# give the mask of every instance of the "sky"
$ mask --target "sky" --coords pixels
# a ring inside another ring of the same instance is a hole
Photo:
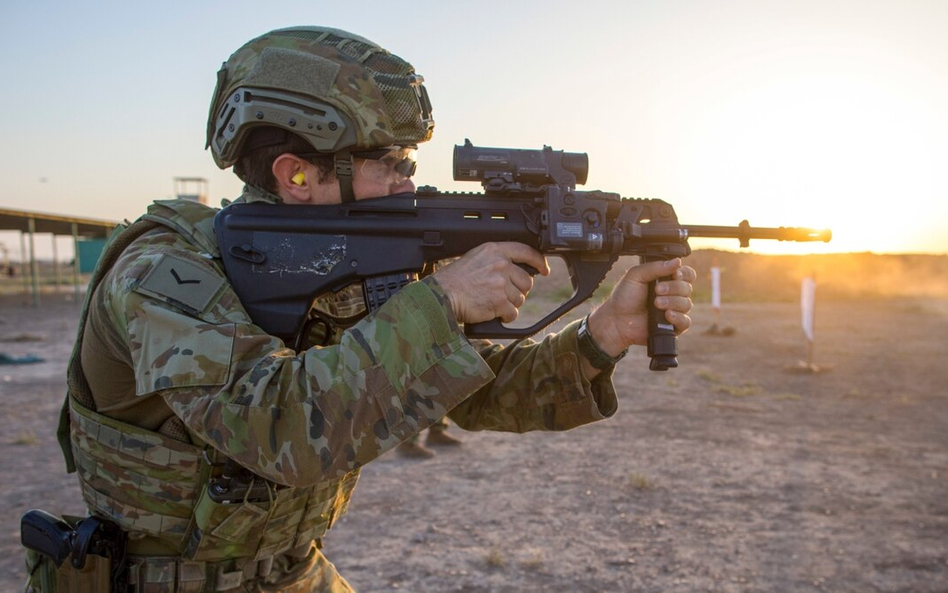
[[[758,0],[541,1],[297,2],[61,2],[40,0],[0,4],[0,86],[5,114],[0,119],[0,207],[113,220],[137,218],[152,200],[174,197],[174,176],[207,177],[212,204],[238,195],[242,185],[230,171],[219,171],[204,146],[207,110],[219,65],[244,42],[271,29],[300,24],[326,25],[354,31],[410,61],[425,78],[437,120],[434,139],[420,150],[416,182],[450,190],[479,191],[479,186],[451,180],[451,149],[469,137],[476,145],[539,149],[543,146],[589,154],[590,174],[584,189],[602,189],[630,197],[660,198],[671,203],[683,224],[802,226],[833,228],[831,244],[752,243],[751,250],[764,253],[948,253],[948,1],[800,0],[793,2]],[[692,247],[737,247],[736,242],[692,241]],[[0,233],[0,241],[18,253],[17,236]]]

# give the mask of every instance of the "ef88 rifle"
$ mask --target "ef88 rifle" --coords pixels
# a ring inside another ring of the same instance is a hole
[[[737,238],[745,248],[753,238],[787,241],[830,241],[831,231],[800,228],[753,228],[745,221],[735,227],[680,224],[671,204],[658,199],[622,198],[617,193],[575,190],[577,183],[585,183],[588,170],[588,155],[550,149],[532,150],[475,147],[468,140],[454,152],[454,179],[481,181],[484,193],[441,192],[427,185],[414,192],[333,205],[231,204],[217,213],[215,228],[226,274],[255,325],[293,345],[299,345],[304,324],[315,297],[361,283],[367,311],[372,312],[434,262],[457,257],[486,242],[517,241],[565,261],[574,294],[530,327],[509,327],[497,320],[464,325],[467,336],[483,338],[520,338],[533,335],[591,296],[620,256],[637,255],[644,261],[663,260],[690,255],[689,237]],[[649,290],[649,353],[652,371],[677,367],[677,335],[654,304],[654,281]]]

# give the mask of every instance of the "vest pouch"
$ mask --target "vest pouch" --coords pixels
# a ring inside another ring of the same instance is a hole
[[[271,502],[263,502],[235,501],[224,503],[215,502],[210,496],[209,489],[205,486],[195,507],[184,554],[190,560],[213,562],[229,558],[250,557],[255,556],[268,519]]]
[[[264,502],[241,501],[238,495],[231,503],[221,503],[213,501],[208,488],[204,489],[195,508],[184,557],[195,561],[215,562],[238,557],[246,557],[258,561],[311,542],[322,537],[335,519],[343,513],[358,474],[354,472],[341,480],[332,480],[307,488],[280,488],[273,491],[271,500]]]

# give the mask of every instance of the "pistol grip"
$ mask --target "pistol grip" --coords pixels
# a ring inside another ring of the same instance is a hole
[[[673,325],[667,322],[663,311],[655,306],[657,281],[650,281],[648,288],[647,304],[648,308],[648,329],[647,354],[651,359],[649,368],[653,371],[664,371],[670,368],[677,368],[678,364],[677,357],[678,353],[677,342],[677,336]],[[664,277],[659,280],[671,280],[671,277]]]
[[[21,542],[25,547],[42,554],[53,561],[59,568],[72,551],[75,536],[75,532],[71,526],[61,519],[41,510],[32,509],[21,517]]]

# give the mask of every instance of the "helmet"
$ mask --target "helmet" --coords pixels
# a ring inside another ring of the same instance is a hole
[[[222,170],[232,166],[246,150],[282,141],[290,131],[306,139],[318,153],[343,154],[351,163],[350,152],[379,149],[396,145],[413,146],[430,139],[434,126],[430,102],[421,77],[410,64],[365,38],[337,29],[321,27],[293,27],[272,31],[252,40],[239,49],[221,66],[208,118],[207,142],[216,163]],[[253,147],[247,143],[254,128],[268,128],[275,134],[254,134]]]

